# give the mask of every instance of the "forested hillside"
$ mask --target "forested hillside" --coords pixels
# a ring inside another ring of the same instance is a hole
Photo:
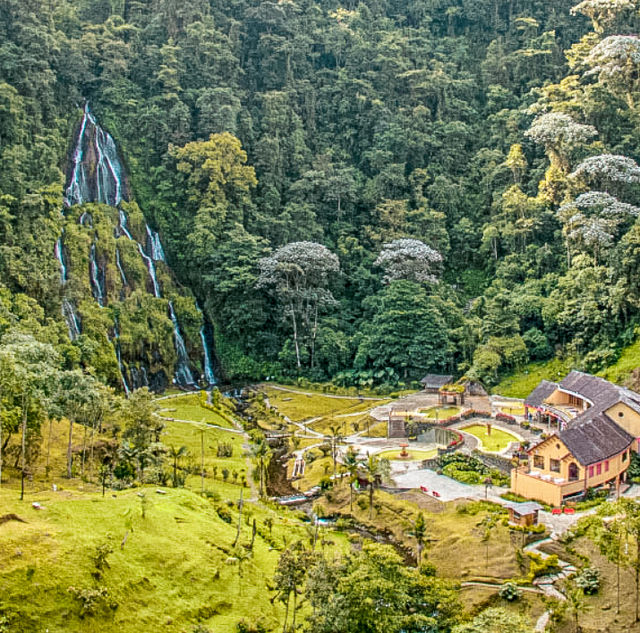
[[[414,0],[318,1],[4,0],[0,4],[0,332],[16,326],[57,347],[68,366],[88,368],[115,387],[120,385],[113,329],[118,317],[128,322],[126,366],[146,367],[168,376],[178,365],[167,301],[174,298],[189,354],[203,358],[195,299],[213,327],[216,355],[224,377],[232,379],[305,376],[350,385],[393,384],[441,369],[491,382],[527,361],[560,357],[593,371],[615,360],[622,346],[632,340],[640,311],[640,227],[636,206],[640,178],[639,69],[638,10],[636,0],[585,0],[572,11],[572,0]],[[78,223],[85,206],[64,209],[63,196],[72,174],[74,145],[87,100],[96,118],[115,140],[130,196],[124,207],[137,224],[135,239],[142,242],[145,222],[160,235],[166,256],[166,297],[153,292],[133,244],[122,247],[128,288],[120,295],[113,231],[118,231],[118,211],[94,203],[89,212],[105,222],[103,234]],[[61,291],[60,262],[54,254],[62,231],[75,238],[77,281]],[[91,244],[109,265],[113,282],[101,310],[91,278]],[[70,291],[86,325],[79,336],[71,337],[61,309]],[[205,373],[200,359],[191,368]]]

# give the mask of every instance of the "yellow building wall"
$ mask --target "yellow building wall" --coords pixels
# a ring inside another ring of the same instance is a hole
[[[640,438],[640,415],[624,403],[618,403],[604,412],[617,424],[624,429],[634,437],[636,438]]]
[[[534,478],[513,468],[511,472],[511,486],[510,488],[512,492],[525,498],[543,502],[552,506],[557,506],[561,505],[562,499],[562,490],[561,486],[548,482]]]
[[[578,479],[584,478],[584,469],[576,460],[564,459],[570,451],[557,436],[553,436],[546,440],[533,450],[530,456],[529,468],[551,476],[557,478],[569,479],[568,467],[573,460],[578,467]],[[550,459],[556,459],[560,461],[560,472],[550,470]],[[535,461],[533,457],[537,455],[544,458],[544,469],[534,465]]]
[[[568,449],[556,436],[552,436],[530,454],[530,469],[555,478],[563,478],[562,482],[547,481],[515,469],[511,473],[511,491],[523,497],[540,501],[555,506],[561,505],[563,497],[580,492],[586,488],[591,488],[599,486],[619,476],[626,471],[630,462],[630,449],[602,462],[599,476],[597,472],[597,464],[593,465],[593,476],[589,476],[589,467],[584,468],[571,455],[567,455]],[[578,480],[568,481],[568,467],[573,461],[578,467]],[[537,453],[545,458],[545,469],[533,467],[533,457]],[[550,458],[562,460],[560,473],[549,470],[549,462]],[[626,460],[622,458],[623,453],[627,454]],[[608,470],[604,462],[608,460]]]

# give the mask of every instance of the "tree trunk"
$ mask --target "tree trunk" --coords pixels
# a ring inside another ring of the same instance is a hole
[[[86,454],[87,427],[85,423],[84,427],[83,442],[82,450],[81,467],[81,476],[84,477],[85,460]]]
[[[297,367],[300,371],[301,367],[300,352],[299,347],[297,325],[293,305],[291,302],[290,307],[293,327],[294,341],[295,348],[296,354]]]
[[[283,633],[286,633],[286,628],[288,617],[290,594],[287,594],[287,599],[285,605],[285,614],[283,626]]]
[[[72,475],[72,446],[73,424],[73,420],[71,417],[69,420],[69,429],[67,451],[67,478],[71,479]]]
[[[349,485],[350,487],[350,511],[352,514],[353,508],[353,482],[350,481]]]
[[[372,517],[373,507],[373,502],[374,490],[373,485],[370,481],[369,488],[369,519],[373,518]]]
[[[317,300],[315,304],[314,317],[314,323],[312,331],[312,338],[311,353],[310,366],[312,370],[314,366],[315,352],[315,345],[317,333],[318,317],[318,305]]]
[[[53,419],[51,416],[49,419],[49,432],[48,437],[47,454],[45,472],[48,480],[50,469],[50,455],[51,449],[52,431],[52,427]]]
[[[21,442],[21,491],[20,500],[24,500],[24,484],[26,465],[26,444],[27,422],[27,407],[28,399],[26,394],[22,394],[22,409]]]

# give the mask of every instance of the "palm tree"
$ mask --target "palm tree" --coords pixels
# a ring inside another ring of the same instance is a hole
[[[270,455],[271,451],[267,443],[264,439],[259,439],[256,443],[252,444],[250,450],[251,456],[258,461],[260,489],[260,496],[264,496],[264,481],[265,463]]]
[[[426,537],[426,522],[423,514],[421,511],[417,516],[410,534],[416,539],[417,553],[417,565],[420,566]]]
[[[173,461],[173,486],[176,487],[178,486],[178,481],[177,474],[178,464],[180,459],[188,454],[188,450],[186,446],[182,446],[177,449],[173,444],[169,448],[169,454]]]
[[[353,485],[357,479],[358,472],[362,464],[362,460],[359,459],[356,451],[351,446],[344,456],[343,463],[347,473],[348,473],[348,478],[350,490],[350,512],[353,511],[352,505],[353,501]]]
[[[369,497],[369,519],[372,518],[374,491],[376,487],[379,487],[383,480],[387,479],[389,474],[389,460],[381,459],[374,455],[369,455],[367,459],[364,463],[364,474],[368,481]]]
[[[340,432],[340,425],[335,424],[330,426],[331,440],[331,452],[333,464],[333,472],[334,478],[336,473],[337,455],[339,443],[342,441],[343,437]]]

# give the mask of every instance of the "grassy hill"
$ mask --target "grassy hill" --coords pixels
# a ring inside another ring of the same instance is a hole
[[[260,619],[268,630],[280,628],[284,609],[269,588],[281,550],[297,539],[309,540],[309,526],[293,511],[251,500],[254,495],[249,481],[251,465],[245,451],[247,438],[230,424],[226,410],[215,413],[198,405],[196,396],[161,401],[168,410],[160,413],[192,422],[167,421],[161,439],[166,446],[186,446],[189,455],[179,463],[188,472],[184,488],[150,485],[115,491],[108,489],[103,497],[90,463],[86,462],[84,478],[64,479],[67,423],[55,422],[43,428],[42,448],[31,479],[27,483],[25,500],[20,502],[18,471],[8,467],[0,492],[0,632],[90,633],[94,631],[126,633],[143,630],[192,633],[199,626],[214,633],[232,631],[241,619],[254,624]],[[347,536],[333,531],[328,545],[321,531],[319,545],[341,552],[348,548]],[[200,495],[201,440],[204,427],[205,496]],[[74,451],[81,449],[84,437],[83,427],[74,426]],[[218,444],[231,445],[233,455],[221,458],[217,453]],[[227,426],[227,430],[205,427],[205,422]],[[238,523],[242,527],[238,544],[234,547]],[[49,476],[46,471],[47,449],[50,443]],[[241,518],[238,507],[241,491],[244,499]],[[229,470],[228,481],[223,481],[222,469]],[[73,472],[80,476],[79,456]],[[167,458],[165,470],[171,471],[172,460]]]

